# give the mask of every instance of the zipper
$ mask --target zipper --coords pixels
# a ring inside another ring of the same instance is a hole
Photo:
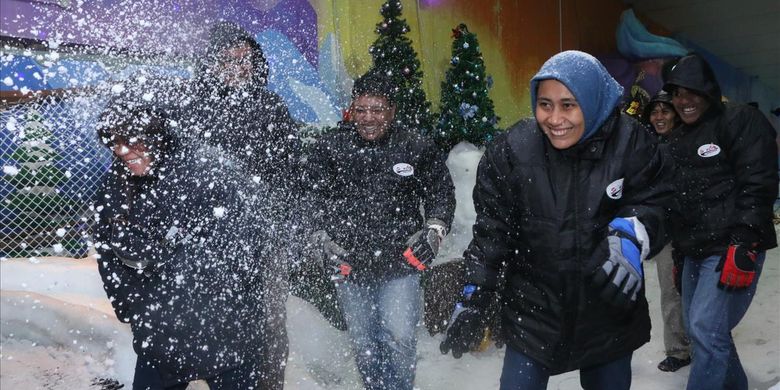
[[[571,360],[571,348],[573,344],[574,332],[576,325],[576,318],[579,286],[567,285],[567,282],[571,280],[579,280],[579,271],[570,271],[575,273],[564,280],[564,292],[566,296],[563,304],[567,307],[563,310],[565,327],[561,339],[565,348],[562,349],[564,356],[565,365],[567,366]],[[579,175],[580,159],[577,157],[574,162],[572,179],[573,178],[574,215],[575,241],[575,260],[579,265],[581,252],[580,244],[581,244],[579,224]]]

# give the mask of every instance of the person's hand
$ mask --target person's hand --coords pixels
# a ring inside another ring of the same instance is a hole
[[[727,249],[715,270],[721,272],[717,287],[727,290],[738,290],[747,288],[754,282],[757,253],[744,245],[732,244]]]
[[[643,288],[644,277],[641,261],[641,245],[637,239],[637,235],[632,221],[622,218],[615,218],[609,225],[607,240],[609,249],[609,256],[595,272],[592,280],[594,285],[601,290],[600,296],[608,303],[617,307],[626,308],[632,307],[636,302],[639,291]]]
[[[428,220],[427,226],[414,234],[406,241],[407,249],[403,252],[403,257],[409,265],[420,271],[425,271],[433,261],[438,253],[440,245],[446,234],[446,229],[443,222],[435,219]]]
[[[111,235],[109,244],[115,256],[126,266],[139,270],[145,269],[153,262],[151,250],[155,247],[154,242],[148,238],[148,233],[143,229],[130,223],[125,216],[122,216],[111,219]]]
[[[458,359],[465,353],[475,350],[481,343],[488,328],[490,317],[488,312],[491,299],[495,296],[493,293],[486,291],[478,291],[477,287],[471,284],[464,286],[462,302],[457,303],[453,312],[451,321],[446,333],[446,338],[440,345],[440,350],[444,355],[451,351],[454,358]]]
[[[343,282],[350,276],[352,269],[351,265],[346,260],[348,253],[345,249],[333,241],[329,235],[324,230],[320,230],[313,233],[310,240],[314,248],[314,253],[318,263],[325,273],[330,275],[330,279],[335,282]]]

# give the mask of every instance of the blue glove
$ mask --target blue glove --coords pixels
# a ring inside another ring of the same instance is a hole
[[[623,308],[631,308],[636,302],[638,294],[642,289],[644,276],[641,262],[642,256],[641,246],[634,223],[630,220],[622,218],[615,218],[609,225],[607,240],[609,249],[609,256],[593,275],[593,284],[601,290],[600,296],[607,302],[615,306]]]

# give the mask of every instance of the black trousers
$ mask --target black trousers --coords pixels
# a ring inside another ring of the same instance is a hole
[[[208,378],[200,378],[206,380],[211,390],[231,390],[260,389],[260,371],[256,362],[246,362],[240,366],[224,372],[218,375]],[[135,371],[132,390],[185,390],[189,383],[187,382],[168,386],[164,386],[160,373],[157,368],[143,358],[139,357],[137,361]]]

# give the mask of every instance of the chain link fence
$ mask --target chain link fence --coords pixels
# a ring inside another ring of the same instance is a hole
[[[0,257],[22,257],[55,256],[82,257],[87,253],[92,219],[89,209],[100,181],[107,170],[111,159],[110,151],[100,145],[95,134],[95,125],[107,99],[97,93],[67,91],[12,105],[0,106],[0,165],[2,169],[0,180]]]

